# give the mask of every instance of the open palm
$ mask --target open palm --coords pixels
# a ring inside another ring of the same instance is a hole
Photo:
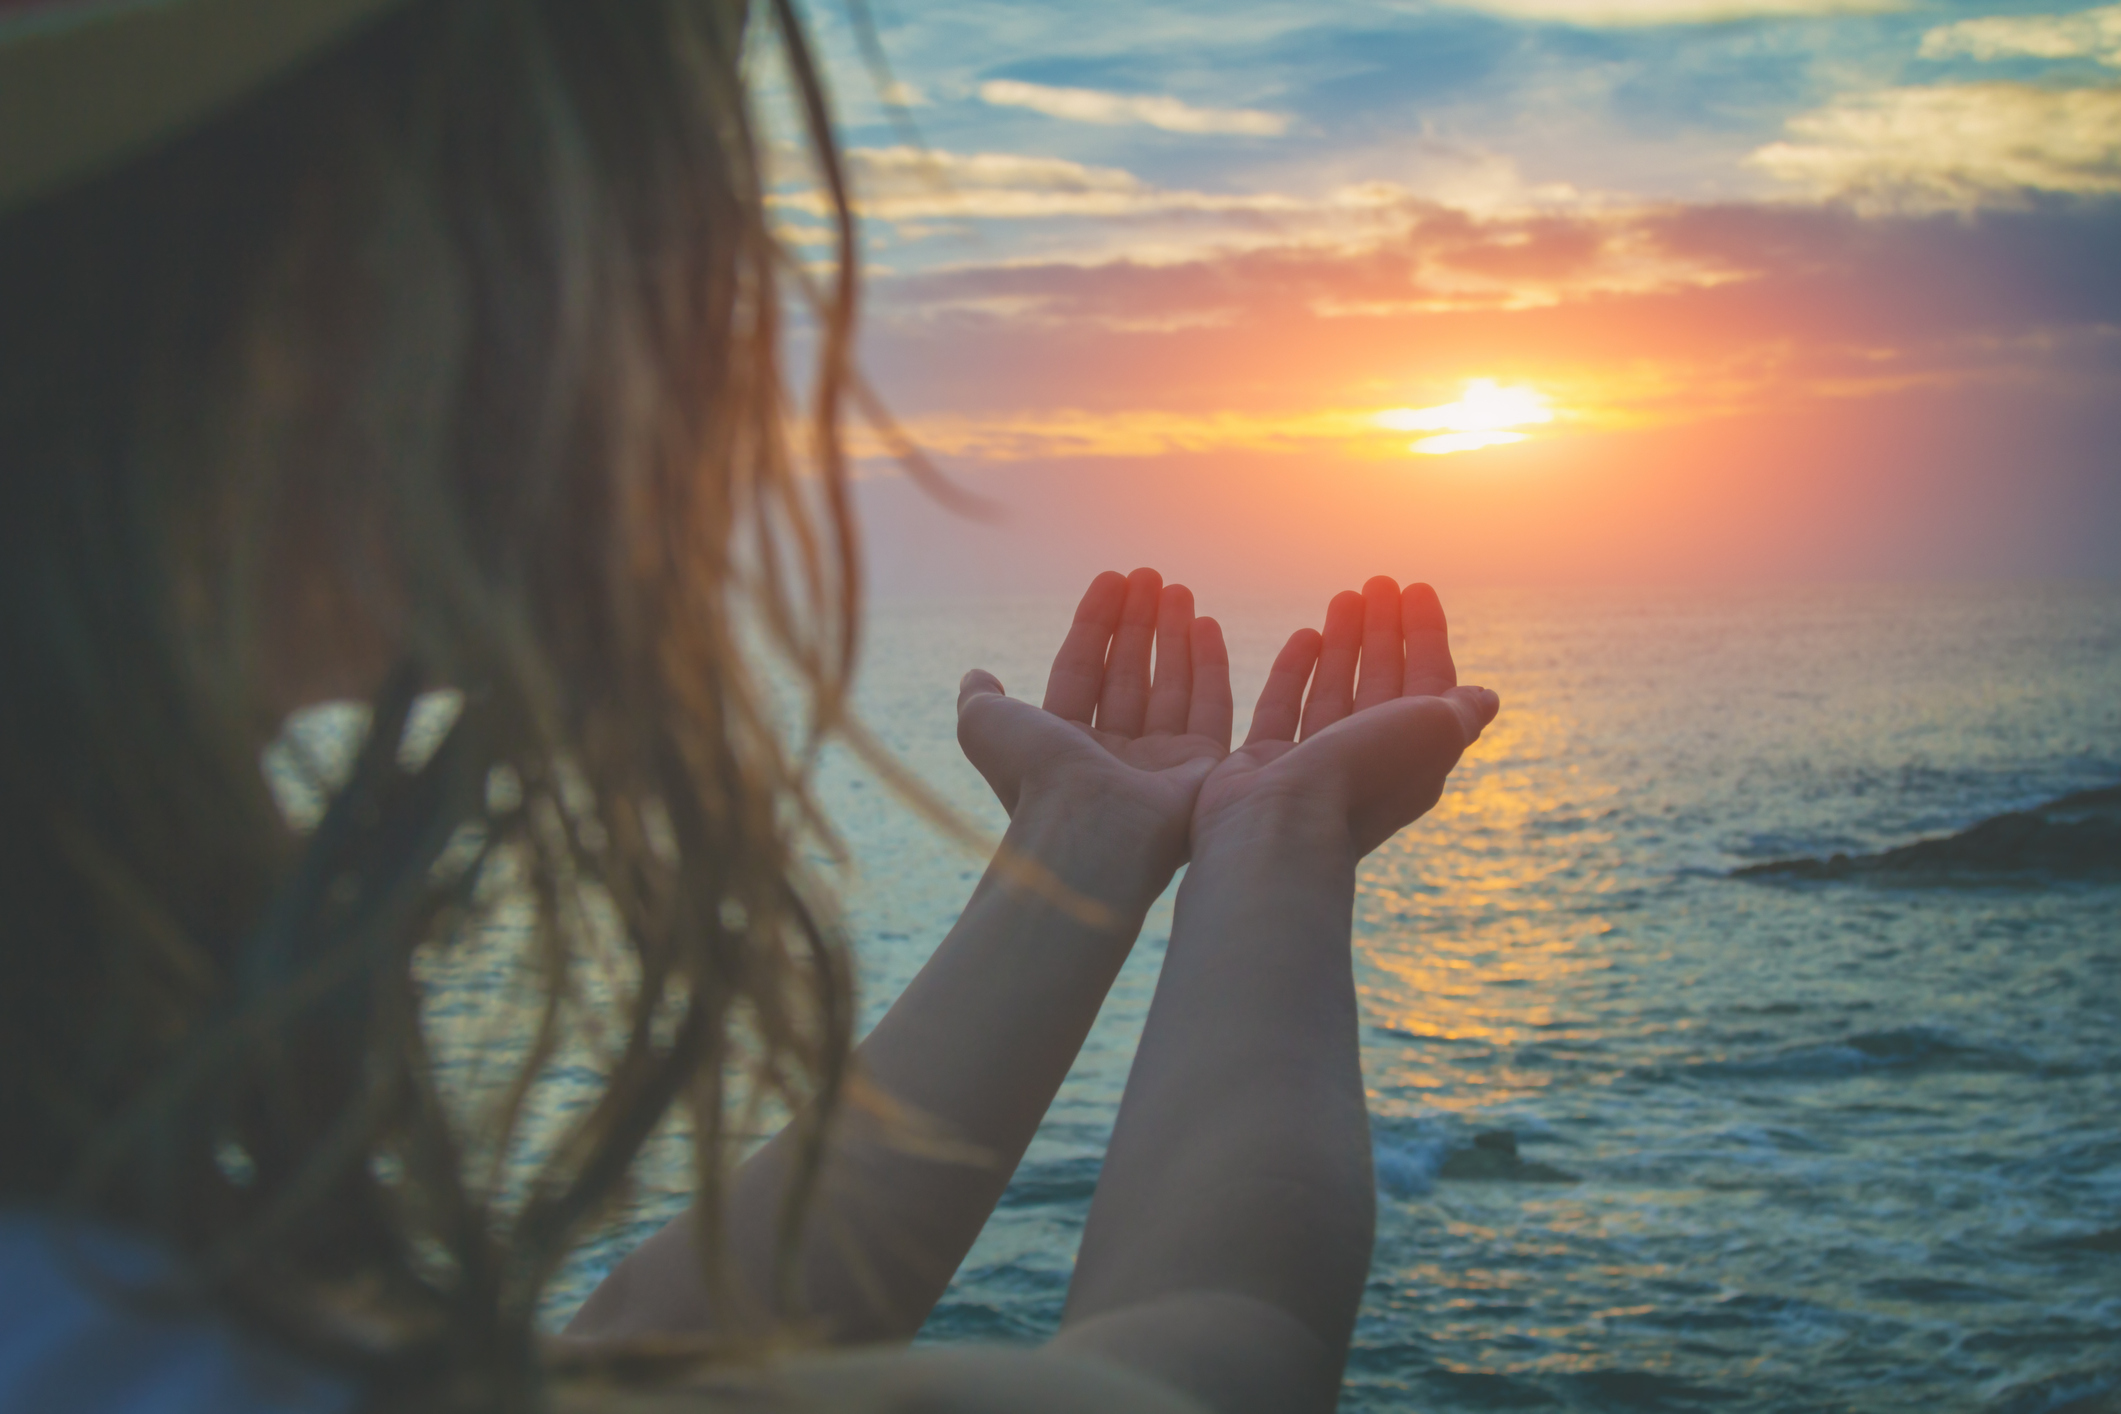
[[[1042,707],[1008,697],[993,674],[974,669],[960,683],[957,730],[962,748],[1012,816],[1026,792],[1055,791],[1133,819],[1173,867],[1184,859],[1195,798],[1211,769],[1228,754],[1233,715],[1227,652],[1216,620],[1195,617],[1192,594],[1182,585],[1165,586],[1156,570],[1141,568],[1128,577],[1107,571],[1091,582],[1052,666]]]
[[[1356,855],[1366,854],[1434,805],[1452,766],[1497,713],[1498,698],[1485,688],[1458,686],[1442,607],[1428,584],[1413,584],[1402,592],[1394,581],[1381,575],[1368,581],[1361,595],[1346,591],[1331,602],[1323,634],[1305,628],[1292,635],[1277,658],[1258,702],[1247,742],[1221,762],[1199,791],[1194,826],[1196,834],[1243,824],[1249,813],[1269,803],[1306,805],[1344,819]]]

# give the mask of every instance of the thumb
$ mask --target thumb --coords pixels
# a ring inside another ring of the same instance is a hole
[[[965,674],[960,682],[956,710],[961,714],[974,699],[983,696],[1007,696],[1003,684],[992,674],[983,669],[973,669]]]
[[[1441,695],[1460,716],[1466,744],[1470,746],[1498,714],[1500,705],[1498,694],[1482,686],[1463,686],[1449,689]]]

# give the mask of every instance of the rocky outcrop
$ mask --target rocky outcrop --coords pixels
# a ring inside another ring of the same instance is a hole
[[[2027,810],[1997,815],[1956,834],[1919,841],[1881,853],[1781,860],[1735,869],[1733,877],[1778,877],[1800,879],[1837,879],[1867,876],[1935,879],[2023,874],[2053,877],[2121,877],[2121,786],[2072,794]]]
[[[2076,1250],[2121,1255],[2121,1228],[2110,1228],[2067,1241],[2067,1245]]]
[[[1516,1136],[1506,1130],[1477,1133],[1471,1147],[1455,1150],[1445,1158],[1438,1171],[1438,1177],[1446,1180],[1501,1181],[1536,1183],[1570,1183],[1579,1181],[1577,1176],[1543,1163],[1524,1160],[1518,1155]]]

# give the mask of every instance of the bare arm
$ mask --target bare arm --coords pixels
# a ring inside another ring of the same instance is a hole
[[[596,1338],[800,1321],[833,1343],[909,1338],[919,1327],[981,1229],[1071,1065],[1150,906],[1185,856],[1193,802],[1202,780],[1227,751],[1231,719],[1227,658],[1213,620],[1195,620],[1189,592],[1143,570],[1093,582],[1054,666],[1044,709],[1007,698],[991,675],[968,673],[959,700],[960,741],[1012,815],[1002,857],[1032,861],[1074,894],[1071,906],[1056,905],[992,866],[942,945],[856,1054],[861,1077],[947,1144],[910,1145],[875,1115],[853,1107],[837,1121],[799,1259],[795,1308],[771,1307],[775,1221],[793,1155],[786,1133],[743,1165],[727,1202],[728,1236],[740,1299],[719,1309],[704,1284],[691,1212],[652,1237],[617,1266],[567,1327],[569,1336]]]
[[[1324,636],[1305,631],[1289,640],[1263,692],[1250,741],[1216,769],[1197,801],[1191,870],[1181,889],[1173,937],[1096,1194],[1058,1347],[1096,1354],[1154,1376],[1222,1411],[1332,1409],[1367,1268],[1375,1206],[1349,947],[1355,861],[1434,804],[1447,772],[1496,711],[1492,693],[1456,687],[1440,608],[1430,590],[1379,579],[1331,606]]]

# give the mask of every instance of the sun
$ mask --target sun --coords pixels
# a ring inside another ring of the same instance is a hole
[[[1491,379],[1469,380],[1461,397],[1453,402],[1425,408],[1388,409],[1375,415],[1375,424],[1392,431],[1433,433],[1410,444],[1409,451],[1431,456],[1523,441],[1527,434],[1513,429],[1551,422],[1555,417],[1549,398],[1529,386],[1502,386]]]

